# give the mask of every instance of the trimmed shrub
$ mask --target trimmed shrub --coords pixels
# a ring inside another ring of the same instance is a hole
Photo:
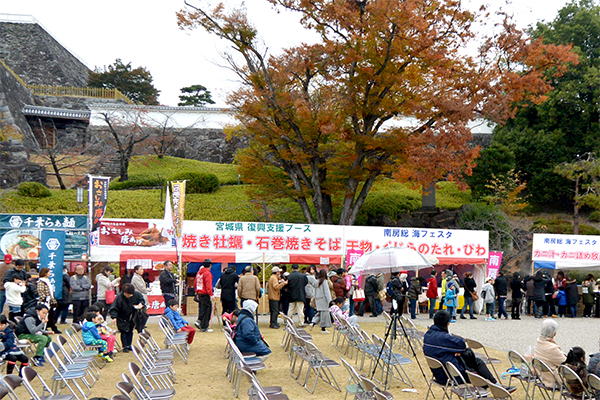
[[[186,180],[186,193],[211,193],[216,192],[219,188],[219,179],[215,174],[198,172],[183,172],[175,175],[170,179],[173,181],[182,180]]]
[[[128,189],[149,188],[162,187],[164,184],[164,179],[157,176],[151,176],[143,174],[139,175],[130,175],[129,179],[121,182],[116,179],[111,181],[109,185],[109,190],[124,190]]]
[[[414,212],[420,207],[422,199],[394,193],[388,193],[381,191],[370,193],[364,203],[357,217],[356,225],[382,225],[385,218],[386,217],[394,221],[398,220],[402,214]]]
[[[570,221],[559,219],[548,219],[540,218],[535,220],[532,227],[532,231],[553,234],[573,234],[574,230],[573,223]],[[579,229],[579,235],[600,235],[600,230],[588,225],[582,224],[580,222]]]
[[[35,182],[24,182],[18,185],[18,193],[20,196],[27,197],[39,198],[50,197],[51,193],[49,189],[43,185],[39,183]]]

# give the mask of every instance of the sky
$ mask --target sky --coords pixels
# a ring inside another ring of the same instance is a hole
[[[91,69],[112,64],[118,58],[131,63],[133,67],[143,66],[150,71],[154,79],[154,86],[161,91],[159,101],[163,105],[176,106],[181,87],[202,84],[210,90],[217,106],[225,106],[226,94],[238,86],[235,74],[223,66],[222,54],[227,48],[227,43],[198,29],[191,31],[182,31],[177,26],[175,13],[186,6],[182,0],[104,0],[100,2],[90,2],[78,0],[21,0],[3,2],[0,6],[0,19],[4,20],[8,14],[32,15],[50,33]],[[283,48],[293,45],[314,40],[315,35],[300,28],[298,15],[288,12],[276,13],[266,0],[248,0],[246,4],[250,20],[256,25],[261,36],[270,53],[275,54]],[[511,0],[506,3],[502,0],[497,0],[493,2],[495,8],[502,2],[504,10],[513,14],[519,27],[525,27],[541,20],[552,21],[558,10],[566,4],[567,0]],[[462,0],[465,6],[475,10],[485,1],[481,0]],[[210,0],[189,0],[190,5],[205,4]],[[230,5],[240,4],[238,0],[225,0]]]

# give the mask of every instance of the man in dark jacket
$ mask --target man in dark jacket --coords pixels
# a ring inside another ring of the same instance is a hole
[[[239,350],[244,353],[249,352],[254,353],[264,361],[272,351],[269,348],[263,340],[259,329],[254,319],[254,315],[259,304],[253,300],[246,300],[240,313],[237,321],[234,339]]]
[[[14,267],[6,272],[4,276],[3,283],[9,282],[13,282],[15,278],[16,278],[22,281],[27,281],[27,274],[25,270],[24,271],[25,264],[24,260],[19,259],[14,262]]]
[[[525,289],[523,281],[519,273],[515,272],[512,279],[510,284],[511,288],[512,295],[511,308],[511,318],[516,320],[520,320],[520,310]]]
[[[553,295],[555,290],[553,280],[548,274],[544,272],[543,275],[544,283],[545,301],[544,313],[549,317],[557,317],[554,299],[553,300]]]
[[[35,307],[29,309],[22,320],[20,321],[15,330],[15,335],[20,339],[24,339],[34,343],[36,343],[36,353],[32,360],[36,366],[43,366],[45,361],[43,351],[45,347],[49,346],[52,340],[45,328],[48,321],[48,307],[43,304],[39,304]]]
[[[475,290],[477,285],[473,277],[473,273],[469,271],[465,273],[464,283],[463,281],[464,287],[464,305],[461,311],[460,319],[467,319],[464,315],[465,311],[469,308],[470,319],[478,319],[473,315],[474,311],[474,303],[473,299],[472,294]]]
[[[144,299],[142,294],[136,291],[132,284],[127,284],[123,286],[122,292],[117,295],[110,310],[110,314],[113,320],[113,325],[116,321],[117,328],[121,334],[121,338],[123,350],[124,353],[128,353],[131,349],[133,337],[133,331],[136,326],[136,313],[141,312],[145,304]]]
[[[170,261],[164,261],[164,268],[160,274],[159,278],[161,290],[166,304],[168,304],[169,300],[176,299],[176,287],[179,282],[175,275],[171,271],[173,267],[173,263]]]
[[[304,326],[305,319],[304,316],[304,303],[306,298],[305,287],[308,283],[308,278],[300,272],[298,264],[292,264],[292,271],[287,279],[288,283],[287,286],[290,297],[290,303],[287,316],[288,315],[291,319],[297,311],[300,326]]]
[[[465,371],[468,369],[479,374],[493,383],[497,382],[483,361],[476,357],[469,357],[474,353],[468,351],[465,340],[461,338],[451,335],[448,330],[451,318],[451,316],[446,310],[439,310],[434,317],[434,323],[424,335],[423,345],[424,355],[435,359],[441,362],[445,366],[448,361],[455,366],[462,374],[465,380],[468,381],[468,377]],[[443,385],[447,383],[447,377],[441,368],[431,370],[435,380],[439,383]]]
[[[497,297],[498,305],[498,319],[501,319],[503,315],[508,320],[508,315],[505,308],[505,301],[507,296],[508,290],[508,283],[503,273],[499,271],[494,283],[494,289]]]
[[[371,309],[371,317],[377,317],[376,308],[376,298],[378,294],[378,283],[377,278],[375,274],[371,274],[365,279],[364,289],[366,298],[361,304],[357,315],[363,317],[367,302]]]
[[[220,279],[221,298],[223,313],[230,313],[237,308],[236,295],[236,286],[239,280],[239,276],[237,275],[235,267],[230,264],[222,275]]]

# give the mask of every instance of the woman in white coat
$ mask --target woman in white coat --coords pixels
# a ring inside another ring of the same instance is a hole
[[[329,287],[326,270],[322,269],[318,275],[318,279],[315,290],[315,307],[317,311],[312,321],[311,328],[318,324],[321,328],[321,333],[330,333],[325,329],[332,326],[331,316],[329,310],[331,300],[331,293]]]

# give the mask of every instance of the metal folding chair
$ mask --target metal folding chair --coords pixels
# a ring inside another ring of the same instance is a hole
[[[428,389],[426,397],[426,400],[428,399],[429,393],[433,393],[432,387],[435,386],[443,389],[443,395],[442,400],[446,399],[449,384],[451,379],[443,364],[438,360],[428,356],[424,356],[428,365],[431,370],[437,369],[441,369],[443,371],[447,378],[446,384],[442,384],[435,380],[433,374],[428,383]]]
[[[23,384],[33,400],[74,400],[78,398],[73,395],[55,395],[51,389],[41,377],[37,373],[35,370],[29,367],[24,367],[22,371],[23,379]],[[33,386],[33,383],[37,377],[42,385],[42,396],[38,395]],[[45,393],[49,393],[46,396]]]
[[[533,384],[537,387],[543,398],[547,400],[551,399],[553,400],[555,393],[560,392],[560,379],[552,370],[546,363],[539,359],[534,357],[532,363],[534,369],[540,378],[536,380],[535,384]],[[553,376],[554,383],[552,387],[546,386],[542,378],[543,373]],[[551,396],[547,393],[550,392]],[[533,399],[533,393],[532,396]]]
[[[6,389],[11,400],[19,400],[19,399],[15,391],[18,387],[22,385],[22,378],[19,376],[10,374],[2,377],[2,383]]]
[[[366,376],[360,373],[358,377],[359,377],[361,384],[365,391],[366,396],[364,397],[367,399],[372,399],[376,398],[376,392],[379,392],[384,399],[389,400],[395,398],[391,393],[380,388],[370,379]]]
[[[465,379],[461,373],[453,363],[447,361],[446,366],[446,370],[450,379],[450,398],[454,394],[460,398],[464,400],[478,398],[480,397],[473,386],[467,383]]]
[[[497,364],[501,363],[501,360],[494,358],[490,357],[484,345],[477,341],[471,339],[465,338],[467,346],[471,348],[475,353],[476,357],[479,358],[491,367],[498,382],[502,381],[500,377],[493,364]],[[479,349],[483,350],[484,354],[477,353],[474,351]]]
[[[149,350],[159,359],[174,359],[175,351],[173,348],[168,349],[161,349],[157,342],[154,339],[151,334],[147,329],[143,329],[138,335],[141,341],[146,344]]]
[[[346,369],[350,376],[348,383],[345,387],[346,393],[344,399],[345,400],[350,393],[353,397],[353,399],[363,396],[362,395],[365,391],[361,384],[359,376],[359,372],[354,369],[347,361],[340,357],[342,364]]]
[[[105,360],[100,359],[100,363],[96,357],[99,355],[99,351],[86,349],[82,341],[71,329],[67,328],[65,332],[70,343],[70,347],[77,357],[94,357],[93,363],[101,370],[106,364]]]
[[[139,400],[165,400],[170,399],[174,397],[176,393],[173,388],[161,389],[157,389],[151,388],[150,390],[146,390],[143,384],[139,381],[137,376],[140,371],[139,367],[131,361],[128,365],[129,371],[132,376],[132,382],[134,387],[134,391]]]
[[[158,366],[145,358],[137,346],[132,346],[132,350],[141,367],[141,374],[149,387],[153,386],[150,380],[153,381],[157,388],[172,388],[174,382],[173,371],[170,367],[172,366],[172,360],[170,366]]]
[[[159,320],[159,326],[161,330],[165,335],[165,339],[164,343],[168,349],[173,348],[183,361],[186,365],[188,361],[189,347],[187,341],[187,333],[185,336],[179,335],[173,332],[172,328],[169,326],[170,322],[167,318],[161,317]]]
[[[66,357],[62,361],[60,358],[60,354],[62,354],[61,348],[59,344],[52,341],[49,346],[52,350],[56,356],[55,360],[60,368],[64,371],[85,371],[90,378],[90,387],[93,387],[99,378],[99,375],[96,375],[96,371],[89,362],[81,362],[75,363],[70,361],[70,358]]]
[[[118,394],[116,395],[111,396],[110,400],[131,400],[131,397],[126,396],[121,394],[121,395]]]
[[[56,337],[56,343],[58,346],[61,354],[63,355],[65,362],[70,364],[85,363],[89,364],[93,372],[94,379],[97,380],[99,379],[99,371],[97,367],[98,365],[96,362],[95,357],[89,356],[77,356],[71,345],[69,343],[63,336],[60,335]]]
[[[597,376],[593,374],[589,374],[588,377],[588,384],[590,388],[590,390],[594,390],[597,395],[597,400],[600,399],[600,395],[598,395],[600,392],[600,378]]]
[[[487,389],[491,392],[493,399],[498,400],[513,400],[513,398],[510,392],[505,388],[500,385],[490,383]]]
[[[241,384],[240,373],[241,369],[245,366],[254,372],[266,368],[265,365],[259,357],[245,357],[241,352],[230,336],[226,335],[226,340],[228,341],[231,352],[230,355],[230,366],[227,367],[230,374],[229,378],[232,382],[234,394],[237,398],[238,397],[240,382]]]
[[[115,385],[117,389],[121,392],[123,396],[127,397],[129,399],[133,399],[132,395],[133,396],[135,396],[134,387],[133,383],[131,381],[124,372],[123,374],[122,372],[122,377],[123,381],[119,382]]]
[[[486,397],[490,395],[490,391],[484,388],[491,386],[492,382],[484,378],[479,375],[467,370],[466,372],[469,378],[471,384],[478,398],[482,398]]]
[[[54,373],[51,378],[52,380],[53,391],[59,394],[65,386],[69,389],[74,396],[79,400],[79,397],[73,387],[74,386],[81,395],[83,400],[87,398],[91,391],[91,387],[86,379],[87,371],[83,370],[75,370],[71,371],[63,369],[59,363],[57,354],[52,347],[46,347],[44,350],[44,355],[47,362],[52,366]],[[78,380],[87,388],[87,394],[79,383]]]
[[[391,378],[396,378],[411,387],[414,387],[410,378],[402,366],[404,365],[412,363],[412,359],[405,357],[398,353],[394,353],[390,345],[377,335],[372,334],[373,343],[380,349],[380,351],[373,359],[376,365],[381,371],[381,380],[374,378],[378,382],[384,385],[386,390],[391,384]],[[378,363],[376,357],[381,354]]]
[[[534,384],[537,378],[535,373],[532,369],[530,363],[521,355],[517,352],[512,350],[508,354],[509,360],[513,368],[518,369],[518,372],[512,373],[510,374],[509,379],[508,386],[511,386],[512,380],[515,379],[519,381],[525,392],[526,400],[533,399],[533,393],[529,394],[530,388],[535,389]]]
[[[275,386],[263,387],[258,380],[256,376],[252,370],[246,366],[242,366],[240,370],[245,377],[247,378],[250,384],[250,388],[248,390],[249,400],[260,399],[272,399],[275,397],[279,400],[287,399],[287,396],[283,394],[283,389],[279,386]]]
[[[580,400],[591,400],[595,399],[594,393],[589,390],[587,385],[585,385],[577,373],[570,368],[566,365],[560,365],[558,368],[558,374],[560,377],[562,382],[561,393],[561,398],[575,399]],[[569,381],[570,382],[578,383],[581,388],[583,388],[583,393],[573,393],[569,385]]]
[[[330,370],[330,367],[338,367],[341,365],[335,361],[324,356],[322,352],[312,343],[300,337],[296,337],[302,349],[301,353],[297,356],[302,360],[298,369],[298,373],[296,379],[310,394],[314,393],[319,378],[330,385],[337,390],[341,392],[341,390],[334,376]],[[300,383],[298,379],[305,364],[307,365],[307,371],[304,382]],[[315,376],[314,384],[312,390],[307,386],[310,378],[311,372],[314,372]]]

